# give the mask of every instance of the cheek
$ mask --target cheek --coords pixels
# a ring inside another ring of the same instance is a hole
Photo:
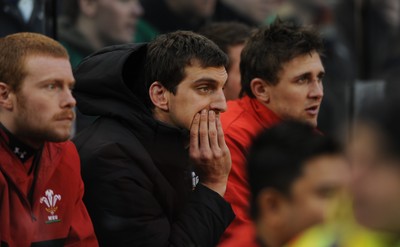
[[[321,222],[324,220],[326,211],[328,207],[327,201],[320,198],[314,193],[310,190],[311,191],[304,191],[298,198],[296,207],[297,211],[296,213],[301,223],[304,227],[308,227]]]
[[[189,129],[192,123],[192,121],[196,113],[200,112],[203,109],[207,108],[207,104],[200,99],[188,98],[184,98],[186,99],[183,99],[178,102],[170,102],[170,112],[174,117],[176,122],[180,123],[179,125],[182,127],[188,128]]]
[[[103,9],[105,10],[99,12],[98,19],[98,27],[102,29],[104,32],[111,33],[118,33],[122,26],[123,20],[126,19],[121,17],[125,15],[120,14],[116,7],[111,7],[108,9]]]
[[[393,205],[393,203],[397,202],[397,206],[400,206],[398,202],[400,201],[400,177],[396,177],[392,174],[376,174],[370,181],[366,187],[366,193],[370,194],[371,199],[374,198],[382,204],[388,203]]]
[[[298,117],[301,113],[302,115],[305,103],[305,97],[306,99],[305,93],[300,90],[297,90],[294,89],[290,90],[286,90],[274,96],[272,96],[275,101],[277,102],[280,107],[281,111],[286,113],[289,117]]]

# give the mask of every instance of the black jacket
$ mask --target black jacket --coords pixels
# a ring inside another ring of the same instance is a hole
[[[85,114],[101,116],[94,124],[81,132],[74,140],[81,157],[82,173],[85,184],[85,203],[90,214],[101,246],[214,246],[225,229],[234,218],[233,212],[230,206],[220,195],[200,184],[192,190],[192,174],[188,159],[188,152],[184,145],[188,142],[188,131],[168,126],[155,120],[144,102],[148,99],[143,80],[143,65],[147,46],[129,44],[105,48],[85,59],[75,71],[76,85],[74,92],[80,110]]]

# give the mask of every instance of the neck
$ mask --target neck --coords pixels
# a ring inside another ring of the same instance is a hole
[[[168,125],[174,126],[173,125],[170,118],[169,117],[165,112],[160,109],[156,107],[153,111],[153,118],[157,120]]]
[[[33,149],[39,149],[44,143],[44,141],[31,140],[33,139],[28,137],[27,137],[19,132],[15,127],[15,125],[3,119],[0,119],[0,123],[3,125],[6,130],[10,134],[19,141]]]
[[[77,19],[76,26],[80,33],[84,36],[88,43],[92,46],[94,50],[97,50],[102,48],[106,45],[99,37],[96,33],[96,28],[92,20],[91,21],[88,17],[82,16]]]

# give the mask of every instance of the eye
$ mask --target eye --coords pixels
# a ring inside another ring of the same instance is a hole
[[[319,188],[317,191],[317,195],[321,198],[327,199],[332,198],[337,194],[337,188],[333,188],[328,187],[324,188]]]
[[[211,91],[211,89],[207,86],[203,86],[196,88],[202,93],[207,93]]]
[[[53,83],[49,84],[47,84],[46,87],[47,90],[52,91],[55,89],[56,89],[56,85]]]
[[[63,85],[60,84],[56,82],[52,83],[50,83],[46,85],[45,84],[45,89],[49,91],[62,91],[63,89]]]
[[[296,82],[298,84],[304,84],[308,82],[308,78],[305,76],[303,76],[299,78],[298,79]]]
[[[320,75],[318,78],[319,82],[322,82],[324,78],[324,75]]]

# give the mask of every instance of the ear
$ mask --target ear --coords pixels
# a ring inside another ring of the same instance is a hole
[[[158,108],[162,109],[163,111],[167,111],[169,110],[168,103],[168,97],[167,95],[168,91],[162,84],[157,81],[151,84],[149,91],[150,98],[153,104]]]
[[[264,80],[260,78],[254,78],[250,83],[250,87],[252,92],[255,96],[258,99],[263,102],[268,103],[269,103],[270,99],[270,85]]]
[[[95,0],[79,0],[79,7],[81,12],[86,16],[91,17],[95,16],[95,15],[97,11],[97,1]]]
[[[3,82],[0,82],[0,106],[8,110],[12,110],[13,108],[13,103],[11,95],[12,93],[10,88],[9,85]]]
[[[270,226],[279,227],[285,219],[285,215],[287,212],[287,204],[288,202],[286,197],[281,193],[273,189],[268,188],[261,191],[257,198],[257,207],[258,205],[260,219],[266,221]]]

